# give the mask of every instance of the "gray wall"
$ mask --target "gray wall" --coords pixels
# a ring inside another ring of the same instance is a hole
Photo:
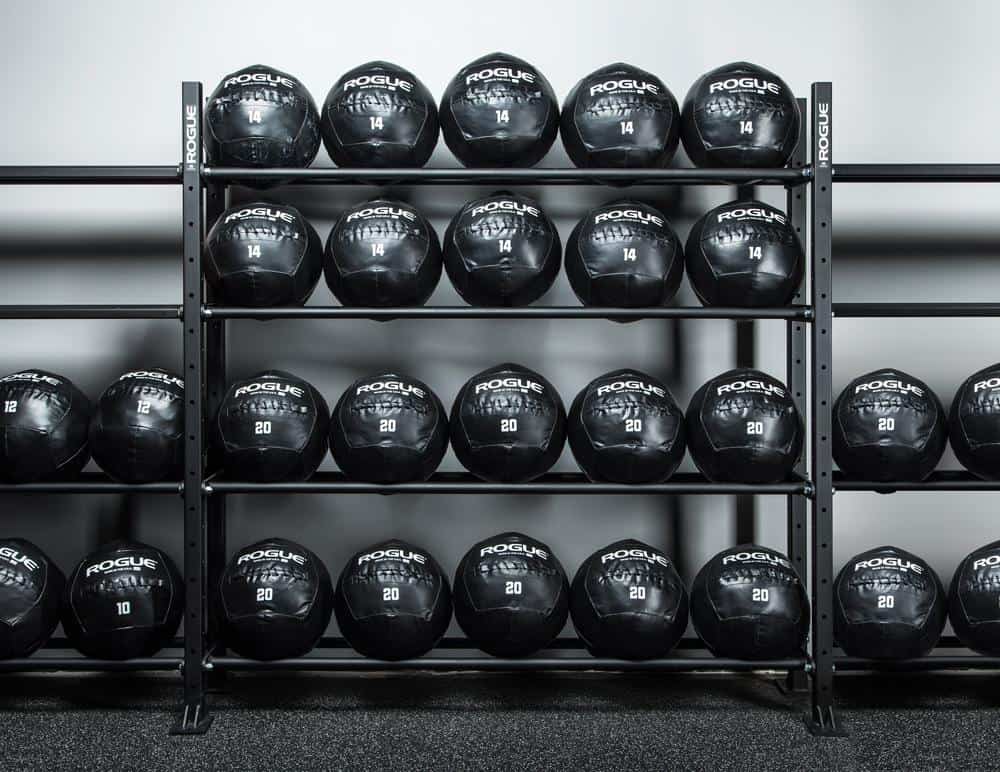
[[[836,157],[839,162],[990,162],[1000,109],[980,85],[995,70],[994,39],[1000,6],[967,3],[947,14],[920,12],[919,4],[843,2],[818,7],[802,2],[679,4],[640,0],[624,6],[569,1],[475,5],[460,2],[358,4],[273,2],[205,3],[188,0],[156,2],[4,2],[0,22],[7,85],[0,164],[175,164],[178,158],[180,80],[201,79],[209,92],[223,74],[259,60],[298,75],[319,101],[342,71],[373,58],[388,58],[414,70],[437,96],[460,65],[490,50],[506,50],[537,64],[562,98],[581,75],[611,61],[626,60],[659,74],[680,99],[698,74],[726,61],[745,58],[774,69],[803,97],[814,79],[834,81]],[[231,322],[233,377],[279,366],[311,380],[332,402],[354,378],[384,368],[400,369],[428,382],[448,404],[467,376],[502,360],[518,361],[549,376],[568,402],[588,380],[615,367],[637,366],[667,380],[683,404],[703,380],[734,365],[733,327],[725,321],[688,321],[675,334],[670,322],[416,322]],[[304,541],[337,572],[349,554],[375,540],[397,535],[424,544],[450,571],[470,543],[505,528],[521,529],[549,542],[570,572],[595,548],[630,534],[674,551],[690,572],[733,539],[732,499],[711,496],[678,501],[684,543],[666,544],[671,503],[656,498],[436,497],[232,497],[229,549],[272,534]],[[0,188],[1,303],[72,302],[177,303],[179,296],[179,189]],[[993,300],[1000,285],[998,191],[995,186],[840,186],[835,197],[837,299]],[[996,535],[997,498],[987,495],[837,494],[836,563],[869,546],[893,542],[927,557],[947,579],[959,557]],[[175,322],[3,322],[0,373],[35,366],[63,373],[94,397],[124,368],[154,365],[180,368],[180,329]],[[843,321],[836,322],[836,389],[863,371],[889,365],[906,369],[930,383],[946,404],[965,375],[997,359],[997,323],[977,321]],[[130,521],[135,535],[180,554],[181,509],[170,499],[0,497],[8,533],[36,540],[67,568],[87,550]],[[375,189],[279,190],[272,195],[304,207],[324,238],[338,212]],[[695,218],[731,193],[723,189],[634,192],[665,209],[683,238]],[[617,197],[613,190],[549,188],[535,191],[565,236],[586,207]],[[473,189],[396,190],[425,210],[440,232]],[[783,324],[759,323],[760,366],[783,378]],[[758,539],[782,548],[784,500],[762,500]],[[543,303],[576,304],[563,275]],[[460,302],[445,279],[431,302]],[[568,164],[558,142],[544,165]],[[441,142],[432,165],[455,165]],[[322,282],[311,303],[333,301]],[[557,469],[575,469],[567,449]],[[451,454],[442,468],[458,468]]]

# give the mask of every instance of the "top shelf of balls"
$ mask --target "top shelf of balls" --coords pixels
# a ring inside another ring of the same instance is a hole
[[[797,184],[806,181],[804,170],[785,168],[798,139],[801,118],[794,94],[777,75],[747,62],[730,63],[701,76],[689,91],[682,111],[667,85],[650,73],[624,63],[611,64],[584,77],[569,93],[561,110],[549,81],[533,65],[509,54],[491,53],[468,64],[449,82],[438,109],[429,90],[410,72],[389,62],[373,61],[346,72],[332,87],[320,112],[308,90],[292,75],[259,64],[227,75],[208,99],[205,111],[206,178],[258,186],[294,182],[424,181],[429,182],[633,182]],[[558,135],[575,167],[589,171],[543,169],[523,172],[543,159]],[[422,169],[433,153],[440,132],[453,155],[469,170]],[[695,169],[667,169],[681,141]],[[337,169],[307,169],[317,156],[321,139]]]

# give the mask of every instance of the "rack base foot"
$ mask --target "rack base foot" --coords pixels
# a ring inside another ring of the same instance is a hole
[[[833,706],[820,707],[814,705],[812,714],[803,719],[811,735],[819,737],[848,737],[847,732],[839,721]]]
[[[206,733],[212,725],[214,718],[208,711],[204,703],[186,704],[180,718],[170,729],[170,735],[201,735]]]

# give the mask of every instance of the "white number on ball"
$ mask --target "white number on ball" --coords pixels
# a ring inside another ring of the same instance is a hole
[[[370,117],[371,130],[380,130],[384,128],[383,117]]]
[[[765,588],[756,588],[752,590],[752,601],[757,602],[768,602],[769,598],[769,589]]]
[[[624,261],[628,262],[631,261],[637,261],[637,252],[636,248],[623,248],[624,257]]]
[[[894,418],[878,418],[878,431],[894,431],[895,426],[895,422]]]
[[[400,597],[399,588],[393,587],[389,588],[383,588],[383,601],[398,601]]]
[[[395,432],[397,427],[397,421],[394,419],[381,419],[380,421],[379,428],[380,432],[384,432],[391,433]]]
[[[629,598],[642,600],[646,599],[646,587],[638,586],[634,586],[629,588]]]
[[[116,603],[117,610],[117,614],[121,616],[128,615],[131,613],[131,605],[130,601],[121,601]]]
[[[625,419],[625,430],[628,432],[642,432],[642,419]]]
[[[496,110],[496,115],[497,123],[509,123],[510,121],[509,110],[503,109],[505,110]]]
[[[272,426],[271,421],[255,421],[254,433],[258,435],[265,434],[271,434],[272,430]]]
[[[749,435],[763,435],[764,431],[764,424],[760,421],[748,421],[746,427],[746,433]]]
[[[257,602],[268,601],[273,600],[273,588],[258,588],[256,594],[256,598]]]
[[[501,419],[500,424],[500,432],[517,432],[518,423],[517,419]]]
[[[882,609],[889,609],[894,608],[894,604],[895,598],[891,595],[881,595],[877,597],[877,608]]]
[[[522,595],[522,582],[518,581],[507,581],[505,585],[505,595]]]

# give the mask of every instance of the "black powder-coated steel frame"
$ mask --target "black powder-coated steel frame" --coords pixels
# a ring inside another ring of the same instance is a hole
[[[788,554],[803,576],[807,569],[806,502],[812,491],[803,460],[796,470],[799,479],[773,485],[715,484],[696,474],[677,474],[664,484],[633,486],[593,483],[580,474],[549,474],[526,484],[486,483],[467,473],[437,473],[429,481],[388,486],[351,481],[338,473],[317,473],[309,481],[261,484],[207,477],[203,488],[208,498],[208,579],[216,583],[226,557],[225,497],[229,494],[396,494],[540,495],[782,495],[788,498]],[[799,145],[789,168],[777,170],[606,170],[552,169],[481,170],[459,169],[377,170],[328,169],[272,170],[262,175],[256,170],[202,168],[206,197],[206,226],[211,224],[224,208],[228,184],[264,176],[286,184],[537,185],[600,185],[621,182],[637,185],[689,184],[733,184],[739,197],[751,196],[755,185],[784,185],[787,190],[787,212],[803,239],[806,226],[805,186],[811,177],[806,162],[806,126],[803,120]],[[430,307],[395,309],[346,308],[339,306],[262,309],[225,307],[206,304],[200,313],[206,328],[208,394],[221,396],[226,386],[226,321],[230,319],[394,319],[447,318],[526,319],[729,319],[746,324],[758,319],[785,320],[787,329],[787,382],[803,415],[808,376],[806,328],[813,315],[802,287],[791,307],[758,309],[685,307],[645,309],[608,309],[576,307],[484,308],[462,307]],[[788,674],[790,687],[803,690],[811,665],[808,657],[758,662],[713,658],[701,647],[699,657],[675,655],[651,662],[633,663],[582,656],[552,658],[550,649],[526,659],[508,660],[473,655],[459,658],[440,655],[442,648],[457,648],[454,641],[417,661],[401,663],[376,662],[355,656],[343,639],[324,639],[312,655],[291,661],[263,663],[225,655],[219,642],[209,642],[205,666],[209,676],[236,670],[630,670],[669,672],[698,671],[780,671]],[[219,400],[209,399],[210,416]],[[341,656],[323,656],[328,651],[341,651]],[[804,115],[807,100],[798,100]]]
[[[811,729],[831,735],[839,730],[833,710],[833,670],[919,671],[947,668],[1000,668],[1000,658],[943,653],[956,644],[943,641],[937,655],[914,661],[879,663],[836,655],[832,639],[832,501],[834,489],[883,492],[938,490],[998,491],[1000,485],[962,472],[938,472],[922,483],[873,483],[844,480],[833,472],[829,446],[833,317],[1000,316],[1000,303],[832,303],[832,182],[1000,182],[1000,165],[832,165],[832,92],[828,82],[813,85],[811,109],[811,163],[806,165],[804,140],[787,170],[653,170],[623,171],[559,169],[477,170],[462,169],[368,170],[321,169],[253,171],[204,167],[201,149],[201,83],[184,83],[182,91],[182,163],[177,166],[0,167],[0,184],[85,185],[180,185],[182,190],[184,295],[181,305],[66,305],[0,306],[0,319],[175,319],[183,323],[186,418],[186,466],[183,481],[140,485],[119,484],[102,474],[84,474],[75,480],[0,487],[0,493],[45,494],[170,494],[179,496],[184,508],[184,570],[187,602],[182,653],[120,662],[93,660],[65,653],[65,642],[55,642],[31,658],[0,662],[0,672],[59,670],[177,670],[184,680],[184,709],[174,732],[203,733],[212,722],[205,703],[206,681],[223,670],[289,670],[508,670],[783,671],[800,689],[807,677],[811,686]],[[788,551],[803,577],[810,571],[814,615],[810,656],[761,663],[711,658],[696,641],[683,642],[676,655],[649,663],[627,663],[562,653],[580,644],[555,644],[535,658],[512,660],[442,654],[465,645],[461,640],[446,640],[433,655],[415,662],[377,663],[352,655],[341,639],[325,639],[317,654],[292,661],[262,664],[231,656],[208,637],[206,594],[225,562],[225,494],[240,492],[530,494],[767,494],[788,496]],[[426,483],[389,487],[350,482],[337,474],[320,474],[312,481],[261,486],[217,479],[205,473],[217,466],[206,455],[205,420],[218,406],[226,380],[226,319],[251,318],[545,318],[727,318],[735,320],[784,319],[787,325],[787,381],[803,414],[808,391],[811,419],[808,447],[809,480],[804,456],[794,481],[774,486],[713,485],[696,475],[679,475],[664,485],[630,487],[587,483],[581,475],[549,475],[523,486],[488,484],[464,474],[438,474]],[[783,185],[788,191],[788,213],[805,241],[806,191],[811,191],[808,217],[811,242],[810,277],[789,309],[666,308],[645,310],[568,308],[486,309],[465,308],[371,309],[316,307],[301,309],[248,309],[213,306],[201,279],[201,248],[206,228],[225,207],[228,184],[263,175],[290,184],[529,185],[737,185],[744,191],[755,185]],[[812,500],[811,534],[807,534],[806,504]],[[342,656],[323,656],[324,651],[340,649]],[[811,565],[805,561],[811,543]]]

